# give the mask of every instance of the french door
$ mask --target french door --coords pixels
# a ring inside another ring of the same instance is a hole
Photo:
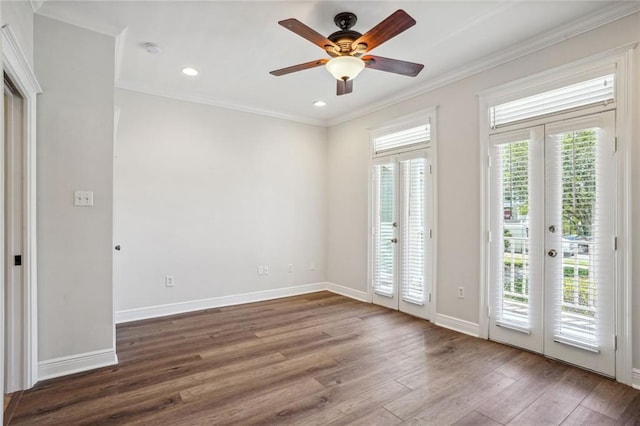
[[[431,229],[431,169],[427,150],[386,157],[375,161],[373,165],[372,222],[371,242],[372,252],[372,276],[373,303],[405,312],[418,317],[428,318],[430,310],[430,294],[432,270]]]
[[[490,260],[489,271],[490,293],[490,338],[537,352],[611,376],[615,376],[615,242],[616,170],[614,128],[616,112],[611,111],[584,117],[547,123],[543,125],[491,135],[490,142]]]

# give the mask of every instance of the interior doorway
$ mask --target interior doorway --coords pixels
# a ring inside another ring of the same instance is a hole
[[[4,189],[3,205],[4,211],[4,287],[5,315],[4,322],[5,326],[4,341],[5,353],[4,366],[4,389],[7,394],[24,388],[23,380],[27,361],[24,349],[25,332],[24,327],[25,285],[23,265],[23,249],[25,245],[25,190],[24,167],[25,129],[24,98],[9,77],[4,73]]]
[[[430,214],[432,193],[431,186],[431,167],[428,149],[378,158],[373,165],[373,254],[372,259],[373,273],[373,303],[423,318],[428,319],[430,314],[431,242]]]
[[[518,346],[610,376],[615,376],[615,231],[616,153],[614,147],[615,111],[608,111],[571,119],[560,119],[540,125],[492,135],[490,140],[492,200],[491,209],[492,231],[496,234],[491,243],[490,254],[493,261],[490,270],[493,313],[489,333],[491,339]]]

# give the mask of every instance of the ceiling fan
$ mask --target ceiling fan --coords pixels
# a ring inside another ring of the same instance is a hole
[[[404,11],[399,9],[363,35],[351,29],[357,21],[356,15],[350,12],[344,12],[337,14],[334,18],[334,23],[341,29],[325,37],[296,19],[292,18],[277,22],[282,26],[310,41],[326,51],[332,59],[320,59],[276,70],[269,72],[275,76],[279,76],[320,66],[325,65],[327,69],[337,80],[337,95],[343,95],[353,92],[353,80],[365,67],[378,70],[414,77],[416,77],[425,65],[366,54],[371,50],[416,24],[415,20]]]

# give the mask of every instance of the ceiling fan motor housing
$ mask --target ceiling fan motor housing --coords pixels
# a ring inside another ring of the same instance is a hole
[[[328,54],[333,57],[353,54],[352,43],[363,35],[356,31],[351,30],[357,21],[357,17],[354,13],[348,12],[340,12],[334,18],[334,23],[341,29],[333,33],[327,37],[327,38],[341,49],[338,53],[333,46],[327,50]],[[356,53],[357,57],[361,54]]]

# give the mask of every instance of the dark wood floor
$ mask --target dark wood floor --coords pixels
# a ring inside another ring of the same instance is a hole
[[[138,322],[117,326],[117,349],[120,365],[39,383],[33,390],[14,395],[8,408],[12,413],[10,424],[66,425],[85,424],[165,424],[169,425],[258,424],[331,424],[388,425],[403,424],[569,424],[640,424],[640,391],[588,372],[513,348],[460,334],[400,313],[325,292]]]

